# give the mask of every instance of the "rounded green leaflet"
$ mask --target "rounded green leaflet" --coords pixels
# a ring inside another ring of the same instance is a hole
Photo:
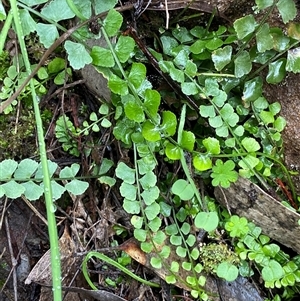
[[[184,149],[188,150],[189,151],[193,151],[195,142],[195,136],[193,132],[189,131],[187,131],[183,130],[182,133],[181,141],[180,142],[180,146]]]
[[[173,112],[169,111],[163,111],[162,116],[162,120],[161,129],[163,132],[165,136],[173,136],[176,132],[177,124],[177,120],[176,116]]]
[[[267,266],[263,267],[262,272],[262,276],[265,282],[266,281],[275,281],[278,279],[282,278],[284,275],[284,271],[282,267],[278,262],[274,260],[270,260]]]
[[[180,147],[173,144],[169,142],[167,142],[165,150],[165,153],[168,158],[172,160],[179,160],[181,157],[181,152]]]
[[[202,142],[207,151],[208,152],[215,155],[220,154],[220,144],[218,139],[211,137],[209,137],[205,139]]]
[[[212,60],[214,63],[215,67],[217,71],[221,71],[225,66],[231,62],[232,48],[233,47],[228,45],[223,48],[218,49],[213,52],[212,55]]]
[[[212,161],[209,156],[201,154],[197,154],[199,155],[194,156],[193,161],[193,165],[196,169],[200,171],[204,171],[208,170],[212,168]]]
[[[179,179],[173,184],[171,189],[172,193],[177,195],[183,200],[187,200],[191,199],[194,195],[194,191],[191,184],[185,180],[181,179]]]
[[[161,138],[160,132],[160,128],[152,123],[150,120],[146,120],[143,124],[142,129],[142,133],[145,139],[149,141],[156,142],[154,141],[159,141]]]
[[[195,226],[198,228],[206,230],[208,232],[215,230],[217,228],[219,221],[218,214],[215,212],[199,212],[196,217],[195,220]]]
[[[230,281],[234,281],[238,276],[238,268],[235,266],[227,262],[223,262],[217,266],[217,275],[222,278],[230,282]]]

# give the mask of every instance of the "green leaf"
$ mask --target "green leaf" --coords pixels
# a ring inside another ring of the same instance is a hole
[[[179,82],[180,83],[184,83],[185,77],[185,76],[183,71],[178,69],[174,67],[173,67],[169,70],[171,78],[175,81]]]
[[[52,24],[48,24],[38,23],[36,26],[36,30],[39,37],[40,41],[45,47],[45,48],[49,48],[59,36],[59,34],[56,26]]]
[[[122,97],[122,102],[124,105],[124,110],[127,118],[136,122],[140,123],[144,121],[145,117],[144,113],[143,108],[136,100],[134,96],[130,94],[128,94],[123,96]]]
[[[179,51],[177,55],[176,55],[174,59],[174,63],[178,68],[183,69],[184,69],[186,65],[189,58],[189,56],[188,52],[184,49],[180,51]]]
[[[249,105],[248,103],[255,100],[260,96],[262,95],[262,84],[263,86],[262,78],[260,77],[256,77],[251,80],[246,82],[245,82],[242,99]]]
[[[71,193],[75,195],[80,195],[84,193],[89,186],[88,182],[84,181],[80,181],[80,180],[75,179],[65,185],[66,190]]]
[[[181,149],[180,147],[169,142],[168,141],[165,147],[165,153],[168,158],[172,160],[179,160],[181,157]]]
[[[184,94],[187,95],[195,95],[199,93],[199,91],[195,83],[193,82],[183,82],[181,85],[181,89]]]
[[[46,68],[44,67],[42,67],[39,69],[37,74],[39,79],[43,80],[48,79],[49,75]]]
[[[190,233],[186,239],[186,243],[191,247],[193,247],[195,245],[196,239],[195,235],[191,234]]]
[[[205,45],[207,49],[212,50],[210,51],[217,49],[223,45],[223,41],[219,38],[215,37],[213,39],[209,40],[209,42]]]
[[[94,2],[95,8],[95,12],[96,14],[100,14],[100,13],[108,11],[113,8],[114,8],[118,1],[119,0],[98,0]]]
[[[214,78],[207,78],[205,81],[205,93],[206,95],[217,96],[220,94],[221,90],[219,89],[219,85],[217,80]]]
[[[51,178],[56,171],[58,166],[58,164],[52,161],[48,160],[47,160],[49,171],[49,175]],[[37,171],[35,175],[35,179],[43,179],[43,170],[42,165],[40,162],[37,170]],[[0,171],[1,169],[1,164],[0,166]]]
[[[158,204],[155,202],[145,208],[144,211],[144,212],[146,216],[149,221],[153,220],[160,212],[160,208],[159,204]]]
[[[193,132],[183,130],[182,133],[181,142],[180,140],[180,145],[182,148],[187,150],[191,152],[192,150],[193,152],[195,141],[195,136]]]
[[[275,102],[271,104],[270,103],[269,108],[270,112],[274,115],[278,114],[280,112],[281,108],[281,106],[279,102]]]
[[[197,74],[197,65],[193,62],[190,60],[188,60],[185,67],[185,73],[190,76],[193,77]]]
[[[186,222],[185,221],[181,227],[181,230],[184,235],[188,235],[190,233],[191,227],[189,223]]]
[[[272,112],[268,111],[261,111],[259,115],[264,124],[270,124],[274,122],[275,121],[274,116],[274,114]]]
[[[232,47],[228,45],[223,48],[218,49],[212,53],[212,60],[217,71],[220,71],[227,65],[231,62],[232,51]]]
[[[130,219],[132,226],[133,224],[134,228],[139,229],[141,229],[143,225],[144,221],[143,217],[138,216],[134,215],[131,217],[131,221]]]
[[[50,74],[55,74],[62,70],[64,70],[66,62],[64,59],[56,57],[49,63],[47,67]]]
[[[36,27],[37,27],[36,23],[33,19],[29,13],[29,11],[24,9],[20,9],[22,10],[19,10],[20,18],[22,24],[21,24],[23,32],[24,35],[26,36],[30,34],[32,32],[36,31]]]
[[[177,121],[176,115],[173,112],[169,111],[163,111],[162,114],[162,123],[161,128],[164,133],[166,137],[171,136],[172,136],[176,133]]]
[[[130,214],[139,214],[140,212],[140,206],[139,202],[134,200],[135,201],[129,200],[125,198],[123,202],[123,207],[126,212]]]
[[[146,241],[147,233],[144,229],[134,229],[134,236],[138,241],[142,242]]]
[[[148,171],[139,181],[142,186],[143,189],[148,189],[155,186],[157,181],[157,177],[156,176],[153,172],[154,171]]]
[[[153,236],[152,239],[153,237],[153,242],[157,244],[158,245],[162,245],[164,242],[166,238],[166,236],[164,232],[160,230],[159,231],[158,230],[156,234],[155,232]]]
[[[217,128],[216,129],[216,135],[220,137],[227,138],[229,134],[228,128],[226,124],[223,124],[223,125]]]
[[[156,232],[160,229],[162,222],[161,218],[157,217],[154,218],[154,219],[148,222],[148,226],[152,232]]]
[[[277,4],[276,5],[281,15],[282,19],[285,24],[295,18],[297,14],[297,9],[294,1],[292,0],[279,0]]]
[[[156,186],[149,188],[145,190],[141,193],[142,199],[143,197],[144,202],[146,205],[150,205],[156,201],[158,199],[160,191],[159,190],[157,186]]]
[[[208,120],[211,127],[212,126],[214,128],[218,128],[222,126],[223,125],[223,121],[221,116],[219,114],[218,116],[212,117],[211,116]]]
[[[279,83],[285,78],[286,74],[286,59],[284,58],[282,58],[278,60],[274,62],[273,62],[268,65],[269,69],[268,73],[266,77],[266,80],[268,83],[275,84]]]
[[[229,232],[230,237],[242,237],[246,235],[249,231],[248,222],[246,218],[244,217],[240,217],[236,215],[232,215],[234,216],[231,216],[229,221],[225,223],[225,229],[230,232],[230,234]]]
[[[200,115],[205,118],[210,117],[215,117],[216,115],[215,110],[213,105],[200,105]]]
[[[235,66],[234,73],[237,78],[240,78],[245,75],[249,73],[252,69],[252,65],[249,53],[246,51],[242,51],[240,54],[234,61]]]
[[[288,26],[288,36],[294,39],[299,41],[300,39],[300,24],[292,22]],[[282,49],[284,50],[288,47],[290,40],[288,37],[284,36],[281,30],[278,32],[276,31],[275,33],[281,38],[282,36],[286,38],[287,39],[286,44],[286,48]],[[281,36],[280,34],[281,32]]]
[[[18,183],[13,180],[10,181],[1,185],[1,188],[4,189],[6,197],[13,199],[15,199],[21,196],[25,191],[25,187]]]
[[[150,261],[152,267],[156,269],[161,269],[162,265],[162,261],[161,259],[156,257],[152,257]]]
[[[144,97],[144,105],[148,112],[152,118],[157,118],[157,114],[161,99],[159,92],[155,90],[149,89],[148,88],[145,92]]]
[[[135,185],[129,184],[125,182],[123,182],[120,187],[120,194],[125,198],[131,201],[135,201],[136,200],[137,188]]]
[[[27,199],[31,201],[37,200],[43,195],[44,191],[44,189],[39,185],[38,185],[32,181],[27,181],[29,182],[22,183],[22,185],[25,189],[25,190],[24,194]]]
[[[171,225],[166,226],[165,230],[166,234],[170,236],[171,235],[176,235],[178,233],[178,229],[176,225],[175,224],[171,224]]]
[[[214,96],[212,100],[214,104],[215,103],[218,107],[222,107],[227,99],[227,95],[226,92],[222,91],[220,91],[220,93],[218,95]]]
[[[193,166],[199,171],[204,171],[208,170],[212,168],[212,161],[209,156],[201,154],[197,154],[199,155],[194,156],[193,161]]]
[[[179,40],[182,44],[189,42],[193,40],[193,37],[185,27],[179,27],[172,30],[172,32],[173,36]]]
[[[239,120],[239,117],[234,111],[233,107],[228,103],[226,103],[220,111],[220,115],[222,116],[223,120],[225,120],[230,127],[235,127]]]
[[[66,190],[65,187],[57,183],[56,181],[52,180],[51,179],[52,195],[54,201],[60,199],[62,195]],[[41,183],[41,187],[45,190],[44,185],[45,184]]]
[[[163,49],[163,53],[169,56],[172,56],[172,49],[177,46],[178,46],[178,42],[175,38],[168,36],[163,36],[160,38],[162,43]]]
[[[160,128],[152,123],[150,120],[146,120],[143,125],[142,129],[142,133],[144,138],[149,141],[156,142],[154,141],[159,141],[161,138],[160,132]]]
[[[169,246],[165,245],[161,248],[163,249],[159,252],[159,254],[162,258],[167,259],[169,256],[171,252],[171,250]]]
[[[173,184],[171,190],[173,194],[177,195],[183,200],[191,200],[194,195],[194,191],[192,185],[185,180],[181,179],[179,179]]]
[[[89,64],[92,62],[92,58],[81,43],[75,43],[69,40],[65,42],[65,48],[67,52],[69,61],[71,66],[76,70],[81,69],[87,64]]]
[[[299,47],[297,48],[296,48],[288,50],[287,60],[286,67],[286,71],[290,71],[295,73],[299,73],[300,71],[300,47]]]
[[[274,122],[274,128],[279,132],[281,132],[285,127],[287,123],[286,121],[283,117],[279,116]]]
[[[217,273],[218,277],[225,279],[225,280],[230,282],[235,280],[238,276],[238,274],[239,272],[237,267],[230,263],[225,261],[225,262],[220,263],[217,268]]]
[[[217,212],[213,211],[214,212],[200,212],[196,215],[195,222],[195,226],[200,229],[203,229],[208,232],[214,231],[217,227],[219,222],[219,220]]]
[[[224,163],[219,159],[218,159],[212,169],[213,173],[212,171],[211,177],[213,178],[212,183],[213,186],[217,186],[220,185],[224,188],[228,188],[229,187],[231,182],[235,182],[238,178],[238,174],[235,170],[234,172],[235,164],[232,160],[228,160]]]
[[[182,237],[178,235],[171,235],[170,238],[170,243],[175,246],[180,246],[182,243]]]
[[[271,33],[270,35],[269,25],[266,23],[262,25],[259,31],[256,35],[257,48],[258,52],[264,52],[273,48],[273,39]]]
[[[282,267],[278,262],[274,260],[270,260],[267,264],[267,266],[263,267],[262,272],[262,277],[264,280],[265,281],[274,281],[283,277],[284,275],[284,271]]]
[[[75,15],[67,3],[66,0],[54,0],[45,5],[41,11],[41,13],[47,17],[48,18],[56,22],[63,20],[71,19],[76,16]]]
[[[98,112],[102,115],[107,115],[109,112],[109,106],[105,103],[101,104],[101,105]]]
[[[260,163],[259,159],[251,155],[247,155],[247,156],[241,159],[238,164],[243,169],[239,170],[239,172],[240,175],[247,178],[251,177],[254,173],[253,174],[253,169]]]
[[[22,160],[19,164],[17,169],[14,174],[14,178],[17,180],[27,179],[31,178],[37,169],[38,167],[38,162],[35,161],[27,158],[27,159]]]
[[[127,95],[128,93],[128,86],[126,82],[127,81],[122,80],[121,78],[114,74],[112,74],[109,78],[108,82],[108,86],[111,91],[112,92],[119,95]]]
[[[117,56],[121,63],[125,63],[133,54],[134,49],[135,45],[133,38],[126,36],[121,35],[118,39],[117,43],[115,47],[115,51]]]
[[[220,153],[220,145],[219,140],[218,140],[215,138],[209,137],[205,139],[202,142],[208,153],[215,155],[221,154]]]
[[[111,51],[105,48],[97,46],[93,46],[92,50],[90,54],[92,58],[93,62],[92,60],[93,65],[99,66],[102,67],[112,67],[116,64],[115,63],[112,53],[111,55]]]
[[[117,180],[113,178],[108,176],[100,176],[98,179],[98,180],[101,184],[105,184],[109,186],[109,187],[113,187],[115,185],[116,181]]]
[[[129,184],[134,184],[135,182],[135,170],[127,166],[124,162],[120,162],[117,167],[115,173],[116,171],[116,176],[121,179],[125,182]]]
[[[257,24],[253,16],[254,15],[248,15],[246,16],[236,20],[233,25],[239,39],[242,39],[249,35],[250,33],[254,32],[257,25]]]
[[[271,6],[273,4],[273,0],[255,0],[255,2],[258,8],[259,9],[261,10]]]
[[[66,167],[61,170],[59,174],[60,177],[63,178],[69,178],[71,179],[75,177],[78,172],[80,168],[80,165],[76,163],[74,163],[70,166],[72,167]]]
[[[111,9],[108,13],[105,19],[104,18],[103,26],[106,32],[109,37],[112,37],[116,35],[120,29],[123,22],[123,18],[121,14],[115,10]]]
[[[140,63],[134,63],[136,62],[132,63],[131,69],[128,78],[129,82],[137,89],[139,88],[144,81],[146,77],[146,68],[144,64]]]
[[[176,253],[179,257],[184,258],[186,258],[187,254],[187,249],[184,248],[180,246],[179,245],[176,249]]]
[[[255,152],[259,150],[260,149],[260,145],[259,144],[254,138],[250,137],[246,137],[241,141],[243,142],[241,142],[244,147],[245,148],[247,152]]]

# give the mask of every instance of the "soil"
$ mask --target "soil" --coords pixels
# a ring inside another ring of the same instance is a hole
[[[100,289],[96,292],[90,290],[81,273],[81,262],[89,244],[111,256],[117,250],[109,248],[114,241],[115,227],[125,228],[131,233],[130,216],[122,209],[118,190],[103,186],[91,181],[89,190],[84,196],[78,197],[67,195],[58,203],[57,219],[60,238],[60,248],[62,256],[63,281],[65,296],[65,300],[100,300],[104,301],[143,300],[151,301],[162,300],[173,300],[171,295],[185,295],[185,287],[172,288],[162,281],[151,267],[145,268],[138,260],[132,264],[135,273],[150,280],[160,282],[162,289],[151,289],[128,277],[127,284],[108,288],[105,281],[107,277],[117,282],[120,276],[124,276],[117,268],[98,267],[99,273],[93,280],[99,284]],[[0,254],[0,276],[1,284],[0,301],[25,300],[51,300],[51,278],[49,272],[49,244],[46,224],[28,206],[25,199],[9,200],[2,198],[0,204],[1,219]],[[296,171],[300,171],[300,133],[298,129],[300,120],[299,92],[299,74],[289,74],[283,83],[276,86],[265,84],[264,88],[265,96],[270,102],[279,101],[282,107],[281,115],[287,120],[287,126],[283,134],[285,162],[288,168]],[[79,107],[74,99],[84,103],[91,112],[97,105],[97,98],[102,97],[109,101],[110,95],[105,79],[98,73],[87,68],[79,76],[86,80],[87,84],[79,87],[66,97],[64,111],[73,116],[78,113]],[[219,294],[211,300],[230,301],[263,300],[264,292],[255,284],[241,277],[229,285],[226,281],[216,280],[213,276],[208,276],[207,289]],[[230,0],[195,1],[201,11],[201,4],[207,20],[217,5],[219,15],[218,22],[230,23],[251,11],[254,1]],[[129,161],[130,152],[122,148],[113,138],[112,133],[103,130],[98,135],[104,143],[93,150],[91,155],[95,161],[100,160],[104,154],[116,163],[120,160]],[[77,160],[56,149],[57,144],[53,132],[53,126],[49,123],[47,146],[51,153],[51,157],[63,164],[68,164]],[[285,216],[293,216],[293,225],[288,222],[282,222],[283,228],[273,237],[286,246],[290,247],[295,251],[300,252],[300,247],[279,240],[282,235],[292,227],[297,230],[296,216],[290,213]],[[237,183],[233,191],[216,192],[216,197],[226,206],[223,196],[237,196],[242,187],[247,190],[244,183]],[[60,99],[50,100],[46,106],[53,114],[54,118],[59,117],[56,113],[60,108]],[[253,219],[249,212],[249,207],[238,204],[234,209],[240,214]],[[128,247],[133,248],[134,244],[125,237],[119,244],[118,252]],[[45,208],[42,200],[33,204],[40,215],[45,216]],[[275,12],[269,19],[275,26],[285,27]],[[83,156],[81,163],[83,168],[87,173],[90,163],[89,158]],[[300,177],[294,175],[293,179],[298,194],[300,194]],[[165,13],[161,12],[144,11],[145,17]],[[23,159],[24,152],[15,155],[14,159]],[[268,235],[274,231],[267,228],[264,232]],[[30,135],[30,146],[34,144]],[[283,220],[286,213],[281,213]],[[28,141],[24,138],[24,145]],[[85,237],[83,241],[78,237]],[[294,237],[295,244],[298,237]]]

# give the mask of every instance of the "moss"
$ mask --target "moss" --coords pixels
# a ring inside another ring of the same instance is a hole
[[[0,119],[0,161],[9,158],[16,159],[20,159],[33,156],[37,153],[35,129],[35,122],[33,113],[29,112],[22,112],[17,123],[15,118],[12,114],[6,115],[2,115]]]
[[[218,266],[221,263],[225,261],[233,264],[239,262],[239,258],[238,257],[234,252],[230,250],[226,244],[224,244],[210,243],[210,244],[202,246],[200,249],[200,257],[199,257],[203,265],[204,269],[207,273],[211,273],[215,274]]]

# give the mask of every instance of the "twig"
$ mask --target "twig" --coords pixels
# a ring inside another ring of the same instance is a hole
[[[168,2],[169,1],[165,0],[165,4],[166,18],[166,29],[169,29],[169,15],[168,6]]]
[[[12,266],[11,271],[2,287],[1,292],[3,291],[9,280],[12,271],[13,275],[13,279],[14,295],[14,300],[17,301],[18,301],[17,282],[17,274],[16,270],[17,262],[16,258],[14,257],[12,243],[11,244],[11,239],[9,225],[7,216],[6,215],[4,219],[5,221],[5,225],[8,243],[9,252],[10,252]]]
[[[48,228],[48,223],[47,221],[38,211],[32,204],[31,202],[27,200],[27,199],[23,194],[21,197],[28,207],[33,211],[35,215],[39,217]]]

